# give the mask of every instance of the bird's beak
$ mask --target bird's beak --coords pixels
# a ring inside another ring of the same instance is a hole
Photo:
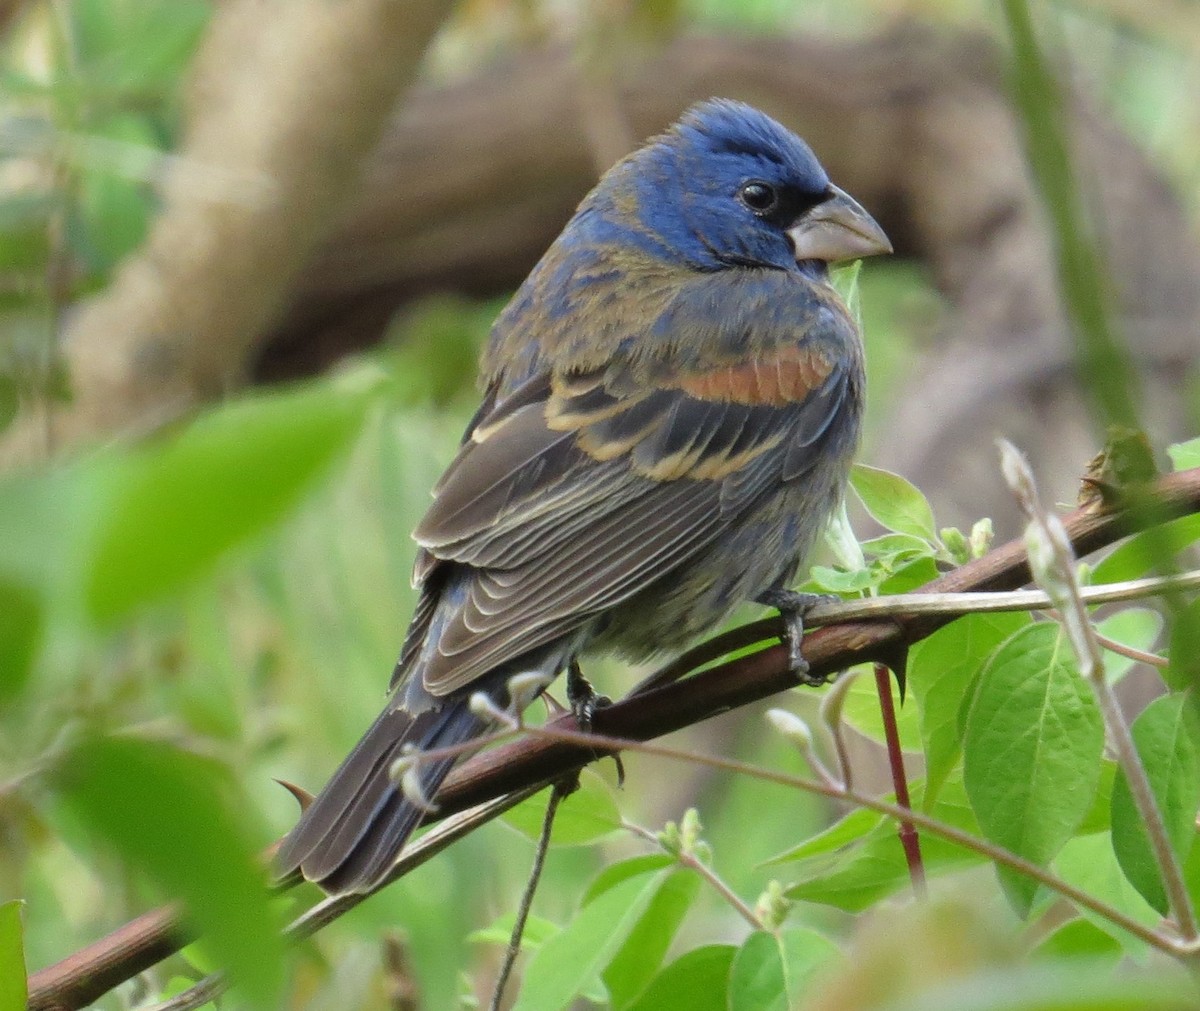
[[[811,259],[830,263],[892,252],[893,248],[884,231],[859,203],[839,188],[830,185],[830,197],[808,211],[788,232],[793,242],[797,261]]]

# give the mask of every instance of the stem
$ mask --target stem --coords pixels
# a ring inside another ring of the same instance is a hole
[[[1118,764],[1126,776],[1132,796],[1145,827],[1179,934],[1190,946],[1200,941],[1190,895],[1150,784],[1123,713],[1106,678],[1103,650],[1087,610],[1083,589],[1079,583],[1070,538],[1061,520],[1048,512],[1039,497],[1034,476],[1026,460],[1014,446],[1001,440],[1003,474],[1028,520],[1025,537],[1031,572],[1036,580],[1054,599],[1058,618],[1077,657],[1081,672],[1090,682],[1117,753]]]
[[[818,605],[805,615],[806,625],[814,627],[842,621],[902,615],[983,613],[1051,609],[1056,600],[1043,590],[1018,590],[1004,592],[912,593],[857,599]],[[1080,599],[1089,606],[1138,599],[1167,592],[1200,588],[1200,570],[1190,570],[1176,575],[1153,577],[1080,587]]]
[[[1199,941],[1194,910],[1180,864],[1172,846],[1140,756],[1137,751],[1127,722],[1114,693],[1104,675],[1103,668],[1099,667],[1090,680],[1117,754],[1118,763],[1125,775],[1132,797],[1144,824],[1180,936],[1187,942],[1194,943]]]
[[[482,753],[453,771],[438,794],[440,825],[408,847],[387,878],[394,881],[436,851],[424,849],[427,840],[450,838],[435,835],[441,829],[460,824],[463,835],[525,797],[589,762],[598,750],[628,748],[634,742],[663,735],[795,686],[783,647],[776,645],[705,670],[715,658],[751,644],[779,637],[779,620],[757,622],[708,641],[659,671],[649,682],[658,689],[619,702],[602,712],[602,723],[619,731],[619,736],[579,735],[573,738],[519,740]],[[106,992],[178,950],[186,941],[169,906],[148,913],[28,978],[30,1011],[67,1011],[94,1003]],[[1161,936],[1022,859],[916,812],[905,813],[848,789],[839,789],[701,756],[690,760],[758,777],[898,817],[1032,877],[1059,894],[1094,912],[1159,950],[1188,963],[1200,956],[1200,946]],[[887,621],[856,622],[818,630],[806,639],[806,657],[815,671],[833,674],[929,636],[964,610],[922,611],[905,604]],[[1063,519],[1077,554],[1088,554],[1150,524],[1200,511],[1200,468],[1162,477],[1151,487],[1156,512],[1077,510]],[[974,600],[1013,596],[994,592],[1029,582],[1028,558],[1023,543],[1014,540],[938,578],[917,598],[942,600],[949,608],[969,590],[990,592],[970,595]],[[358,895],[323,899],[294,922],[289,932],[300,937],[318,930],[367,897]],[[1200,584],[1200,572],[1182,578],[1146,580],[1118,585],[1139,588],[1127,594],[1132,598]],[[878,615],[885,614],[885,599],[838,606]],[[815,608],[808,624],[829,623],[831,609]],[[1084,598],[1094,602],[1098,591],[1112,592],[1113,586],[1085,589]],[[1035,594],[1031,606],[1047,607],[1045,594]],[[685,674],[693,674],[686,684],[672,684]],[[652,745],[641,749],[656,754]]]
[[[488,1011],[500,1011],[504,991],[520,952],[523,935],[538,883],[542,874],[557,811],[561,801],[578,787],[578,776],[574,775],[555,784],[551,791],[528,880],[520,901],[503,962],[495,984]]]
[[[679,864],[695,871],[709,883],[747,922],[754,930],[764,930],[768,929],[756,915],[753,909],[742,900],[722,878],[710,867],[698,859],[694,854],[682,850],[671,854]],[[622,827],[661,848],[661,844],[656,834],[640,825],[623,820]]]
[[[1166,669],[1169,665],[1169,660],[1162,656],[1122,643],[1096,632],[1096,639],[1104,649],[1140,663],[1160,669]]]
[[[1191,942],[1183,943],[1162,935],[1028,860],[994,844],[916,810],[906,810],[894,804],[849,789],[830,786],[820,782],[760,768],[737,760],[685,751],[667,746],[629,739],[616,738],[594,732],[587,734],[551,726],[527,727],[523,731],[533,737],[605,750],[630,750],[656,757],[689,762],[750,777],[861,806],[897,820],[908,820],[918,827],[1032,878],[1063,897],[1093,912],[1159,951],[1186,962],[1200,957],[1200,947]]]
[[[143,1011],[196,1011],[222,995],[228,987],[228,981],[223,972],[215,972],[204,977],[190,988],[165,1001],[160,1002],[143,1009]]]
[[[890,672],[885,664],[874,663],[874,672],[884,731],[891,775],[899,808],[911,812],[911,804],[891,689]],[[928,898],[926,878],[917,830],[910,818],[900,818],[898,825],[898,835],[903,848],[914,892],[919,899]]]
[[[819,711],[833,742],[840,775],[840,785],[847,789],[853,788],[853,771],[844,731],[845,725],[842,717],[845,701],[856,674],[851,672],[846,675],[838,678],[822,700]]]
[[[805,616],[806,627],[810,629],[848,621],[1052,609],[1056,600],[1042,590],[914,593],[856,599],[814,606]],[[752,622],[714,637],[689,650],[639,683],[633,695],[671,683],[732,652],[779,636],[778,618]],[[1146,578],[1080,588],[1083,602],[1090,605],[1137,599],[1176,591],[1200,588],[1200,570],[1192,570],[1178,575]],[[969,567],[965,566],[950,575],[960,575]]]

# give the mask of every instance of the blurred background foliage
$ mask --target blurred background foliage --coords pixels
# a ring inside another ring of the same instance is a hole
[[[0,5],[6,45],[0,61],[0,430],[31,416],[43,426],[42,463],[0,477],[0,900],[23,897],[27,964],[45,966],[169,894],[200,895],[231,888],[215,916],[240,907],[246,919],[221,951],[191,951],[102,1001],[102,1008],[130,1007],[172,989],[212,958],[234,967],[252,1003],[300,1008],[390,1007],[386,938],[400,937],[425,1008],[451,1007],[462,993],[485,993],[501,949],[467,937],[511,909],[532,855],[528,840],[506,824],[491,824],[289,955],[285,984],[270,934],[282,911],[254,894],[253,880],[206,876],[206,860],[252,868],[254,853],[288,828],[296,808],[275,777],[316,789],[376,713],[410,610],[411,531],[476,402],[474,361],[504,294],[481,299],[451,289],[398,305],[380,344],[299,387],[239,394],[232,406],[129,447],[127,440],[81,456],[61,453],[51,419],[74,395],[59,336],[83,299],[104,290],[153,225],[161,181],[172,171],[212,186],[204,170],[180,161],[189,67],[216,7],[201,0],[11,0]],[[997,6],[973,0],[592,0],[468,0],[455,7],[424,61],[422,87],[459,83],[544,45],[566,45],[590,66],[613,46],[649,51],[684,33],[850,40],[911,19],[941,36],[968,31],[1006,43]],[[1187,1],[1039,4],[1037,25],[1078,86],[1111,113],[1162,173],[1195,234],[1200,200],[1200,11]],[[654,829],[698,806],[719,871],[741,896],[758,895],[777,872],[761,863],[831,818],[826,806],[758,783],[630,756],[619,802],[623,817]],[[860,280],[872,393],[865,459],[872,461],[896,403],[928,395],[910,366],[944,316],[944,296],[916,257],[869,264]],[[593,846],[554,849],[534,912],[555,923],[569,920],[587,880],[613,858],[646,851],[636,839],[618,833]],[[682,741],[777,768],[794,760],[791,745],[762,733],[761,707],[680,736]],[[682,946],[741,939],[745,927],[717,897],[703,890],[680,932]],[[634,682],[638,672],[600,661],[587,670],[614,696]],[[799,919],[835,930],[850,925],[837,904],[805,906]],[[172,756],[130,794],[129,774],[167,745]],[[187,874],[160,857],[175,844],[190,854]],[[90,794],[111,801],[107,821],[86,802]],[[236,825],[195,813],[236,811]]]

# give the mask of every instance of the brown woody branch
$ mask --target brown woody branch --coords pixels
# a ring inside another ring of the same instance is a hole
[[[633,740],[649,740],[796,686],[783,647],[778,645],[701,672],[682,681],[657,678],[653,687],[597,713],[596,732]],[[30,1011],[74,1011],[177,950],[186,940],[170,907],[146,914],[57,964],[34,974],[29,980]],[[439,794],[437,820],[498,797],[558,779],[596,759],[595,749],[537,738],[523,738],[476,756],[450,775]],[[906,649],[960,615],[949,614],[896,615],[885,620],[847,622],[818,629],[805,638],[805,655],[813,673],[829,675],[865,661],[880,661],[902,666]],[[1161,478],[1137,511],[1099,512],[1080,508],[1063,519],[1078,556],[1103,548],[1137,529],[1200,510],[1200,468]],[[924,591],[940,593],[1010,590],[1030,580],[1023,541],[1012,541],[926,585]],[[740,643],[759,641],[782,630],[777,620],[754,623],[715,639],[726,652]],[[712,648],[707,643],[688,654],[692,670],[712,660]],[[667,669],[671,678],[682,678],[685,666],[676,662]],[[563,726],[574,727],[571,717],[562,717]]]

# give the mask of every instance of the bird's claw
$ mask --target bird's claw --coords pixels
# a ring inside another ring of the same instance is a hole
[[[577,662],[573,661],[568,665],[567,680],[567,696],[571,711],[580,730],[586,733],[591,733],[595,712],[612,704],[612,700],[607,696],[596,692],[591,683],[587,680]],[[619,753],[614,752],[611,756],[616,764],[618,787],[623,787],[625,779],[625,770]]]
[[[791,590],[771,589],[756,598],[757,602],[777,609],[784,623],[790,670],[801,684],[816,686],[824,685],[827,681],[826,676],[809,674],[810,668],[801,651],[804,634],[804,617],[816,606],[835,602],[839,600],[835,595],[808,593]]]
[[[568,668],[566,689],[570,709],[580,729],[585,732],[591,732],[595,714],[598,710],[611,705],[612,701],[608,696],[598,693],[583,674],[577,662],[572,661]]]

